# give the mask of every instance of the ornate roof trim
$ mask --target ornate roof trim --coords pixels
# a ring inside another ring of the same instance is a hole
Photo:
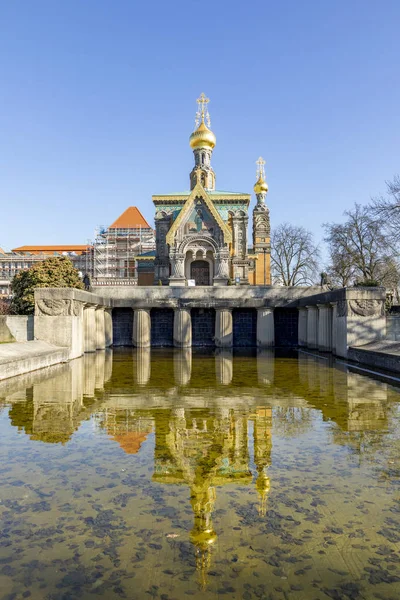
[[[172,246],[175,234],[194,203],[195,197],[201,197],[204,201],[207,207],[223,232],[225,241],[227,243],[232,243],[232,233],[221,217],[214,205],[210,197],[200,183],[197,183],[187,200],[179,214],[175,220],[166,237],[166,242]]]

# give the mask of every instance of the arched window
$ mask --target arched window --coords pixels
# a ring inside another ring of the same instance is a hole
[[[201,156],[201,162],[203,166],[205,162],[205,153],[203,152]]]

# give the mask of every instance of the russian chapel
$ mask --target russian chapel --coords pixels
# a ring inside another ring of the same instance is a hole
[[[270,227],[269,210],[266,204],[268,186],[265,180],[264,161],[260,158],[257,162],[257,179],[254,189],[257,201],[253,214],[253,247],[248,248],[248,212],[251,196],[246,193],[220,191],[216,189],[216,177],[211,162],[217,139],[211,128],[207,99],[203,93],[198,100],[195,129],[189,138],[194,157],[194,165],[190,175],[190,190],[182,193],[156,195],[152,197],[155,208],[156,237],[155,284],[185,286],[191,280],[198,286],[237,284],[271,285],[270,264]]]

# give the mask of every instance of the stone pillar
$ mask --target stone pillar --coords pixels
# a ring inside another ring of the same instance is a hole
[[[332,341],[332,353],[336,355],[336,349],[337,327],[337,302],[332,302],[330,303],[331,309],[331,319]]]
[[[257,347],[269,347],[274,346],[275,339],[274,336],[274,309],[272,308],[264,307],[257,309]]]
[[[150,347],[139,347],[136,351],[136,380],[139,385],[147,385],[150,379],[151,373],[151,352]]]
[[[191,314],[190,309],[176,308],[174,314],[174,331],[173,335],[174,341],[174,346],[180,348],[192,347],[192,335]]]
[[[104,306],[97,306],[95,311],[96,331],[96,349],[105,349],[105,329],[104,310],[105,310]]]
[[[326,352],[330,352],[332,349],[332,325],[331,308],[329,304],[318,304],[318,347],[319,351]]]
[[[107,349],[105,353],[105,376],[104,374],[105,379],[105,383],[110,380],[112,376],[113,360],[113,352],[111,349]]]
[[[227,385],[231,383],[233,375],[233,358],[231,349],[224,349],[216,352],[215,358],[216,376],[218,384]]]
[[[96,328],[96,315],[95,317],[96,305],[85,305],[83,314],[84,324],[84,352],[95,352],[97,347]]]
[[[314,349],[318,349],[318,309],[316,305],[313,306],[309,305],[305,308],[307,308],[307,348]]]
[[[190,382],[191,377],[192,365],[192,348],[183,348],[174,350],[174,376],[176,384],[181,386],[186,385]]]
[[[233,332],[232,309],[216,309],[216,316],[215,339],[215,343],[216,347],[223,348],[228,348],[232,347],[233,341]]]
[[[105,352],[97,352],[95,358],[95,390],[104,390],[105,374]]]
[[[151,324],[150,309],[134,309],[133,333],[133,337],[132,341],[134,346],[140,348],[146,348],[151,346]]]
[[[263,385],[268,385],[272,386],[274,382],[275,353],[275,349],[265,349],[267,350],[262,350],[257,353],[257,368],[258,382]]]
[[[303,347],[307,346],[307,307],[299,307],[298,310],[298,346]]]
[[[113,343],[113,335],[112,314],[112,309],[110,308],[106,308],[104,312],[105,328],[105,345],[108,349]]]
[[[95,392],[95,377],[96,371],[95,367],[96,361],[96,355],[93,353],[88,354],[84,355],[83,361],[84,367],[84,376],[83,395],[89,397],[93,397]],[[94,313],[94,306],[93,308],[93,315]],[[87,352],[92,352],[91,350]]]

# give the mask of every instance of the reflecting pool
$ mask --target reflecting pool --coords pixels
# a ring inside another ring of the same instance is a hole
[[[143,598],[170,600],[189,597],[281,600],[349,600],[366,599],[399,600],[400,594],[400,398],[395,379],[375,378],[335,360],[304,353],[281,354],[272,352],[238,354],[227,351],[209,354],[187,350],[148,350],[122,349],[88,354],[78,360],[0,383],[0,599],[49,600]]]

